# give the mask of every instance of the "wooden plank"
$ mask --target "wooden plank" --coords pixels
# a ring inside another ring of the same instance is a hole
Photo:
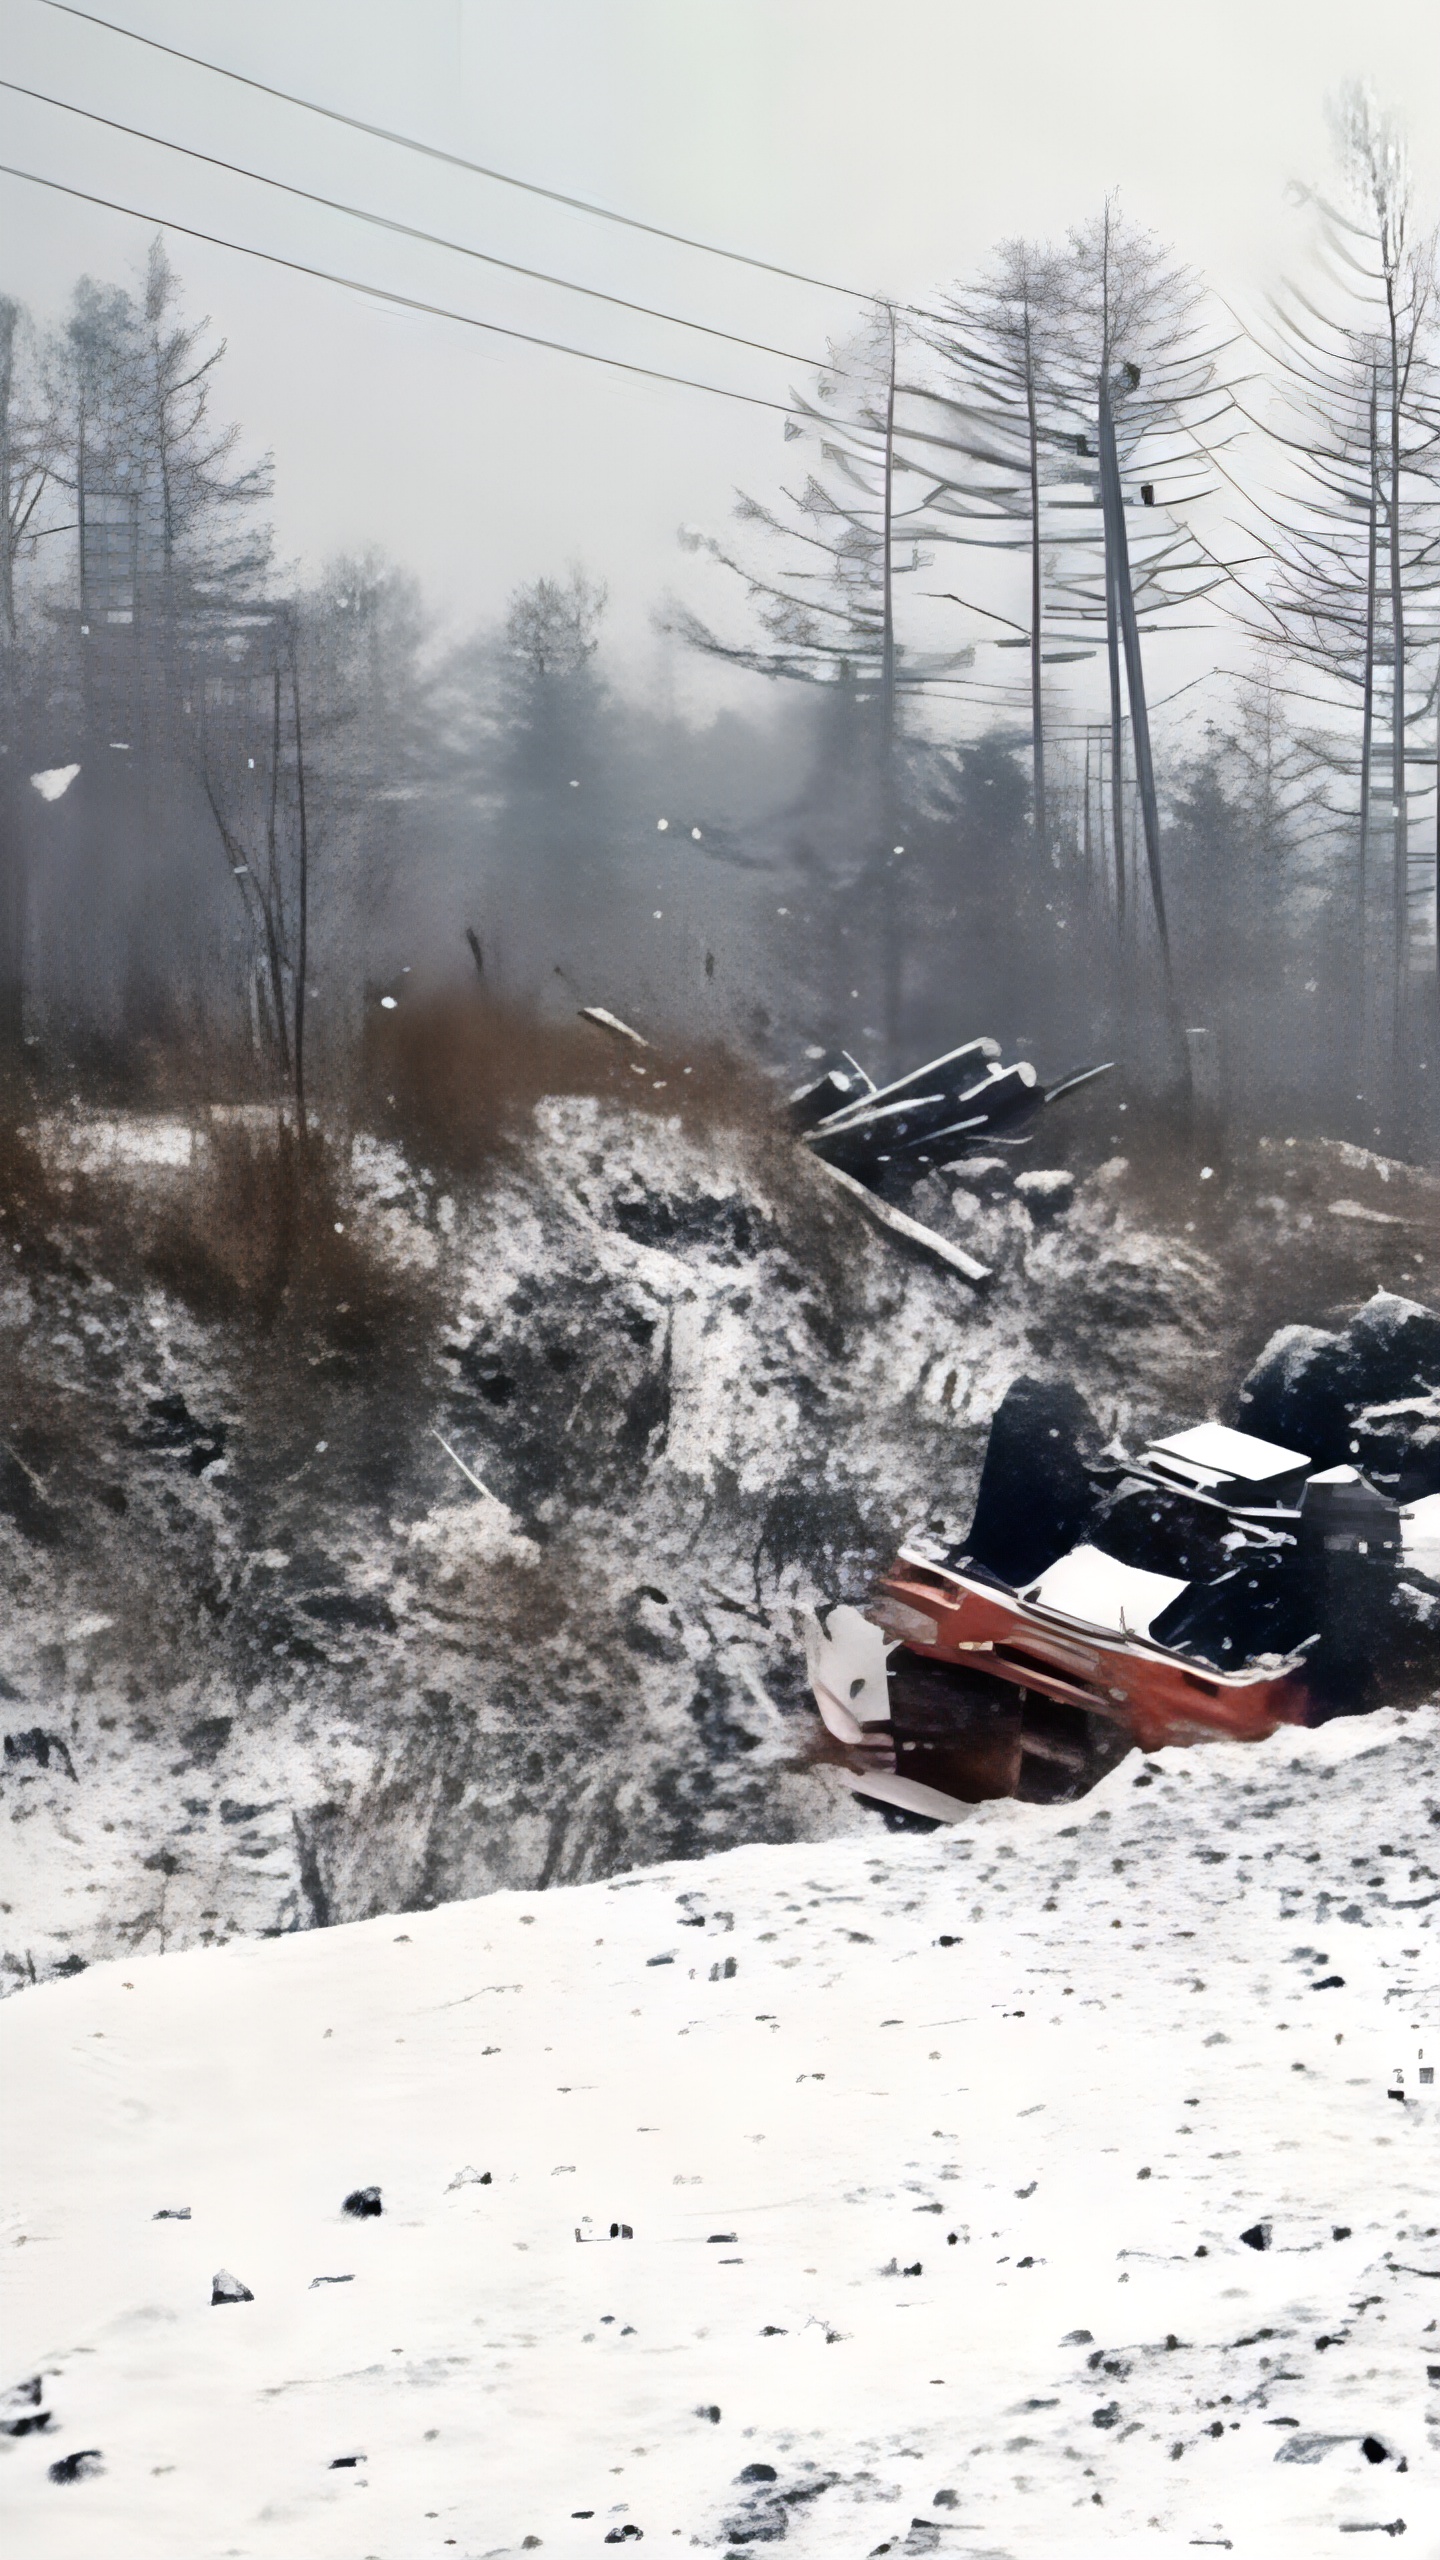
[[[880,1225],[922,1249],[977,1287],[992,1279],[993,1272],[955,1244],[873,1194],[855,1178],[817,1154],[812,1160],[837,1184],[847,1191]]]

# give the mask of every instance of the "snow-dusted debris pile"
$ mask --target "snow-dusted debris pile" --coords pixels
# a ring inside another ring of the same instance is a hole
[[[1440,2462],[1440,2215],[1435,2208],[1435,1913],[1440,1907],[1440,1760],[1432,1717],[1382,1718],[1121,1766],[1078,1808],[982,1807],[945,1835],[761,1847],[544,1896],[510,1895],[268,1944],[114,1962],[5,2006],[7,2343],[15,2382],[0,2473],[14,2547],[40,2560],[238,2560],[595,2550],[628,2538],[732,2553],[782,2540],[793,2553],[1231,2551],[1241,2560],[1315,2560],[1364,2530],[1433,2550]]]
[[[905,1532],[962,1533],[991,1413],[1017,1373],[1071,1377],[1104,1425],[1136,1440],[1222,1407],[1280,1314],[1312,1319],[1422,1265],[1436,1202],[1413,1177],[1347,1150],[1280,1152],[1242,1196],[1166,1154],[1163,1217],[1108,1142],[1053,1215],[972,1165],[915,1204],[997,1273],[981,1294],[878,1233],[776,1126],[689,1108],[672,1118],[652,1060],[642,1104],[576,1091],[542,1101],[478,1179],[448,1175],[376,1137],[361,1137],[311,1217],[303,1301],[274,1308],[257,1234],[277,1195],[242,1123],[82,1122],[49,1133],[56,1196],[3,1261],[0,1446],[0,1676],[9,1823],[0,1948],[9,1987],[102,1957],[409,1909],[497,1887],[563,1882],[736,1843],[873,1828],[827,1760],[805,1686],[799,1615],[812,1599],[862,1596]],[[122,1270],[87,1223],[104,1184],[145,1246]],[[1325,1184],[1386,1200],[1377,1222],[1327,1217]],[[438,1431],[486,1489],[479,1495],[435,1438]]]

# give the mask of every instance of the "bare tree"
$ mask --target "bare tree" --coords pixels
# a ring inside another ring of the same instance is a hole
[[[268,455],[249,465],[231,467],[242,435],[238,424],[215,425],[210,407],[214,375],[226,352],[226,341],[207,347],[208,319],[187,322],[180,313],[180,283],[159,234],[149,249],[143,297],[144,385],[143,435],[148,449],[140,465],[154,521],[153,548],[164,612],[171,616],[184,604],[214,603],[258,586],[269,566],[270,534],[253,512],[273,491],[273,463]]]
[[[1317,215],[1318,286],[1282,288],[1257,333],[1271,361],[1275,399],[1265,423],[1280,470],[1280,487],[1251,507],[1270,557],[1268,577],[1244,590],[1244,619],[1290,666],[1292,688],[1313,706],[1308,739],[1317,768],[1328,772],[1355,824],[1352,1018],[1359,1027],[1365,1007],[1376,765],[1388,766],[1390,819],[1390,1072],[1397,1100],[1402,1089],[1412,894],[1409,819],[1417,726],[1435,709],[1436,600],[1440,597],[1440,378],[1437,374],[1435,240],[1415,237],[1410,181],[1398,129],[1364,88],[1346,89],[1331,118],[1346,191],[1340,204],[1312,189],[1296,190]]]
[[[939,396],[919,387],[911,397],[910,439],[923,441],[937,468],[927,507],[952,544],[985,548],[1029,546],[1029,627],[994,644],[1028,651],[1033,830],[1042,850],[1049,842],[1042,666],[1077,653],[1045,652],[1046,554],[1058,531],[1042,514],[1042,491],[1058,480],[1073,480],[1074,433],[1068,421],[1070,385],[1057,378],[1064,341],[1066,269],[1053,249],[1017,237],[1000,244],[988,269],[975,285],[955,291],[941,304],[946,318],[923,333],[943,364]],[[942,451],[956,458],[941,465]]]
[[[1043,668],[1089,658],[1102,631],[1109,682],[1109,787],[1114,906],[1122,954],[1129,929],[1125,828],[1124,727],[1130,726],[1157,938],[1172,1012],[1173,984],[1160,854],[1159,817],[1141,649],[1142,630],[1162,628],[1221,582],[1222,571],[1188,529],[1187,512],[1205,492],[1199,441],[1222,417],[1226,396],[1216,374],[1221,348],[1206,341],[1201,287],[1151,235],[1122,220],[1113,201],[1059,253],[1022,240],[1005,243],[981,282],[950,297],[950,325],[927,333],[943,364],[940,388],[924,394],[921,444],[934,455],[937,476],[928,507],[956,546],[1028,552],[1029,612],[991,646],[1027,651],[1036,836],[1043,845],[1052,827]],[[958,596],[953,600],[1002,623],[992,608]]]
[[[1125,916],[1124,798],[1120,666],[1122,655],[1151,899],[1171,1010],[1176,1002],[1161,863],[1160,824],[1141,647],[1141,612],[1151,628],[1173,607],[1191,609],[1222,582],[1223,571],[1187,531],[1187,512],[1207,493],[1200,441],[1223,418],[1229,395],[1216,376],[1222,348],[1209,333],[1201,284],[1153,235],[1125,220],[1110,199],[1099,216],[1070,235],[1069,350],[1076,453],[1101,512],[1102,588],[1083,570],[1069,581],[1072,630],[1103,624],[1109,684],[1111,821],[1118,916]],[[1131,543],[1131,515],[1143,525],[1148,510],[1155,510],[1155,528]]]
[[[256,662],[231,689],[228,719],[211,714],[204,736],[203,786],[252,936],[252,1016],[257,1042],[269,1054],[277,1080],[294,1101],[298,1138],[305,1139],[305,1034],[310,906],[310,829],[295,618],[290,608],[266,616],[262,642],[252,642]],[[263,700],[266,715],[263,733],[253,715]]]
[[[1415,562],[1406,563],[1405,500],[1419,464],[1433,456],[1436,428],[1428,413],[1417,418],[1413,397],[1422,388],[1418,376],[1435,322],[1435,237],[1417,245],[1412,236],[1412,195],[1405,152],[1394,118],[1380,113],[1371,94],[1357,84],[1344,91],[1334,118],[1339,151],[1352,194],[1364,209],[1361,221],[1331,212],[1338,248],[1366,297],[1382,304],[1384,442],[1376,453],[1385,527],[1391,650],[1391,774],[1397,897],[1403,919],[1408,837],[1406,754],[1407,603],[1415,582]],[[1425,546],[1426,593],[1440,586],[1440,528]]]
[[[19,302],[0,295],[0,500],[4,510],[5,538],[0,573],[0,620],[12,646],[17,638],[15,570],[19,557],[33,548],[38,536],[37,512],[55,477],[60,454],[60,420],[52,383],[47,381],[32,323]]]
[[[734,514],[746,533],[739,544],[686,528],[681,545],[714,561],[740,585],[754,622],[730,638],[686,605],[671,601],[662,624],[708,655],[771,677],[828,688],[862,730],[862,772],[850,814],[852,830],[865,843],[867,874],[879,897],[887,1045],[893,1054],[898,1040],[902,932],[895,841],[906,784],[903,766],[916,745],[912,707],[972,663],[971,649],[926,650],[900,637],[897,586],[931,565],[923,544],[932,524],[927,505],[935,477],[933,462],[913,449],[900,415],[908,393],[900,372],[903,332],[894,307],[878,301],[860,332],[836,346],[811,395],[797,394],[784,430],[787,444],[804,444],[815,465],[769,504],[741,492]]]
[[[543,577],[516,592],[511,600],[505,625],[507,646],[533,678],[576,674],[592,661],[599,644],[599,628],[609,599],[605,584],[590,580],[577,563],[572,565],[564,581]]]

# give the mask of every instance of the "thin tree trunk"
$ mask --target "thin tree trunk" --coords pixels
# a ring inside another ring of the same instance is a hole
[[[1353,985],[1354,1059],[1358,1071],[1365,1055],[1365,1022],[1368,987],[1368,856],[1371,810],[1374,724],[1375,650],[1378,573],[1378,367],[1372,363],[1369,408],[1369,487],[1362,727],[1359,848],[1352,981]]]
[[[1099,424],[1100,428],[1102,501],[1105,509],[1107,551],[1113,559],[1113,580],[1124,647],[1136,781],[1168,1011],[1182,1077],[1188,1073],[1188,1054],[1180,1026],[1164,897],[1158,812],[1138,626],[1130,577],[1127,534],[1108,382],[1101,383]]]
[[[203,784],[221,842],[239,885],[247,917],[251,916],[252,897],[265,944],[265,956],[256,955],[256,971],[262,975],[268,966],[272,993],[283,988],[283,963],[275,916],[271,902],[246,858],[245,848],[226,823],[208,766],[202,766]],[[289,1082],[290,1070],[287,1016],[281,1002],[276,1023],[276,1043],[285,1080]]]
[[[1112,840],[1117,911],[1116,924],[1123,965],[1126,910],[1120,674],[1119,667],[1118,593],[1106,502],[1102,436],[1101,491],[1105,570],[1107,663],[1110,707],[1110,773]],[[1109,276],[1112,199],[1107,196],[1104,212],[1103,299],[1100,359],[1100,396],[1102,408],[1108,408],[1108,383],[1112,354]]]
[[[1042,654],[1042,561],[1038,455],[1038,432],[1030,312],[1027,298],[1024,321],[1024,343],[1031,520],[1031,614],[1030,655],[1032,711],[1034,831],[1037,845],[1043,857],[1048,848],[1044,739],[1041,682]]]
[[[888,812],[891,799],[891,765],[895,735],[895,660],[892,555],[894,431],[896,376],[895,319],[893,309],[887,310],[890,344],[886,410],[883,490],[882,639],[882,734],[883,784]]]
[[[1094,885],[1094,851],[1092,829],[1091,784],[1091,736],[1087,727],[1085,753],[1082,840],[1083,860],[1088,896],[1093,895]]]
[[[1389,392],[1390,432],[1389,576],[1393,658],[1392,703],[1392,798],[1394,833],[1394,948],[1393,1043],[1396,1111],[1401,1110],[1405,1019],[1408,909],[1408,837],[1405,750],[1405,630],[1401,546],[1401,402],[1397,319],[1393,281],[1387,281],[1391,355]]]
[[[1369,412],[1370,493],[1369,498],[1360,813],[1359,877],[1357,902],[1360,945],[1364,953],[1373,735],[1375,638],[1378,558],[1378,393],[1377,368],[1372,367]]]
[[[898,1066],[901,1005],[902,931],[899,881],[892,869],[895,814],[896,683],[892,554],[894,435],[896,376],[895,310],[887,305],[890,345],[885,424],[884,474],[883,479],[881,822],[883,838],[878,869],[884,901],[882,931],[885,1048],[892,1073]]]
[[[292,633],[291,658],[292,705],[295,741],[298,821],[297,964],[294,1010],[294,1076],[298,1141],[303,1151],[307,1134],[305,1085],[305,1037],[308,954],[308,829],[298,664]]]
[[[1109,721],[1111,841],[1115,879],[1117,937],[1123,942],[1126,923],[1126,891],[1123,806],[1122,718],[1120,675],[1117,588],[1110,545],[1107,537],[1105,555],[1106,605],[1106,643],[1109,686],[1110,717]]]
[[[278,798],[281,745],[281,676],[278,663],[273,670],[272,693],[272,729],[269,800],[267,826],[267,880],[265,905],[273,997],[282,1072],[289,1082],[291,1063],[284,982],[283,939],[280,927],[282,904],[278,877]]]
[[[0,565],[0,579],[4,579],[0,607],[9,640],[13,643],[16,637],[13,567],[18,499],[13,493],[12,414],[14,402],[14,351],[19,305],[8,297],[0,295],[0,498],[5,514],[3,561]]]

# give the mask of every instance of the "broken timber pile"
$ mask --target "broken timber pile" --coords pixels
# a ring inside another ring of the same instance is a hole
[[[817,1074],[788,1097],[791,1124],[807,1152],[882,1225],[979,1287],[993,1276],[988,1267],[893,1204],[884,1194],[964,1159],[977,1148],[1026,1144],[1018,1133],[1043,1107],[1110,1068],[1108,1064],[1082,1071],[1046,1088],[1028,1059],[1004,1066],[998,1041],[982,1035],[878,1088],[848,1051],[823,1058]]]
[[[804,1144],[824,1161],[861,1179],[882,1177],[888,1167],[915,1177],[958,1161],[976,1147],[1008,1143],[1044,1106],[1109,1069],[1108,1062],[1044,1087],[1030,1060],[1003,1065],[998,1042],[980,1036],[878,1088],[847,1052],[825,1062],[818,1077],[790,1097],[791,1118]]]

